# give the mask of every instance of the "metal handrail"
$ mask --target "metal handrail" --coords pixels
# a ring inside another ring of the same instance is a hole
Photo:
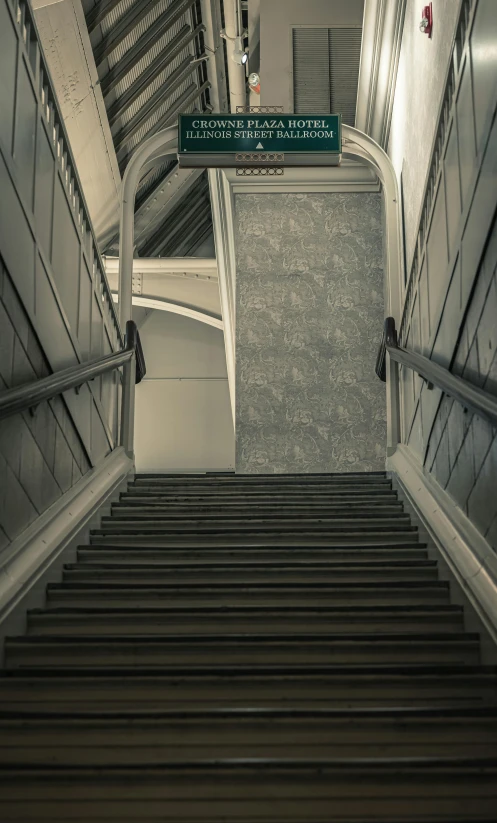
[[[128,321],[126,325],[126,345],[122,350],[77,366],[73,366],[31,383],[0,393],[0,420],[18,413],[31,409],[43,402],[63,393],[71,388],[77,388],[101,375],[125,365],[131,361],[135,353],[140,354],[137,358],[137,363],[140,367],[136,377],[136,383],[140,382],[144,374],[144,363],[137,329],[134,321]]]
[[[418,373],[430,385],[434,385],[452,397],[466,408],[490,422],[493,426],[497,426],[497,398],[485,391],[474,386],[464,379],[453,374],[448,370],[428,358],[400,347],[398,344],[394,318],[390,317],[385,320],[382,340],[378,354],[375,371],[377,375],[382,381],[386,383],[386,352],[396,362]]]

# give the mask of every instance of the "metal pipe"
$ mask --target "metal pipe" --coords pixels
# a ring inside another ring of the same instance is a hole
[[[228,73],[230,92],[230,112],[236,112],[237,106],[246,107],[246,86],[245,67],[237,64],[233,61],[232,56],[235,49],[235,40],[240,34],[238,30],[237,12],[235,6],[237,0],[225,0],[224,5]]]

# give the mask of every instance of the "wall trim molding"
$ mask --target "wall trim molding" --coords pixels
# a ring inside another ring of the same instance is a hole
[[[284,193],[379,192],[380,184],[377,176],[374,171],[361,163],[348,160],[342,160],[341,165],[334,167],[288,167],[284,169],[284,175],[278,177],[268,176],[255,177],[249,176],[238,176],[235,169],[225,169],[223,172],[230,184],[234,194],[243,193],[258,193],[265,194]]]
[[[412,505],[426,526],[434,541],[495,642],[497,642],[497,583],[493,570],[496,564],[494,552],[485,539],[455,502],[423,468],[409,449],[400,444],[395,453],[386,460],[386,468],[396,476]]]
[[[75,536],[96,513],[114,491],[133,470],[133,462],[126,454],[123,447],[119,447],[109,454],[100,465],[91,470],[17,538],[10,545],[2,554],[0,562],[0,624],[8,617],[20,601],[57,558]]]

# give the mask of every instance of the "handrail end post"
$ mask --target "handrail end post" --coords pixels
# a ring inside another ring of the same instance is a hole
[[[400,410],[399,368],[397,362],[386,351],[386,399],[387,421],[387,456],[391,456],[396,450],[398,445],[401,441]]]
[[[133,353],[128,363],[124,366],[123,373],[122,405],[121,428],[121,442],[127,455],[130,459],[134,460],[134,428],[135,406],[135,388],[136,366],[136,356],[133,348]]]
[[[387,317],[384,322],[384,337],[386,346],[396,348],[398,347],[398,341],[396,328],[395,323],[395,319],[392,317]]]
[[[125,330],[126,328],[126,349],[135,351],[137,344],[137,327],[134,321],[129,319],[126,322]]]

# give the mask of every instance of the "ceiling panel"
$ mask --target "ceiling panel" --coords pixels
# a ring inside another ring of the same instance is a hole
[[[205,61],[201,59],[204,52],[201,0],[105,0],[101,0],[89,8],[85,2],[86,18],[119,167],[122,175],[136,146],[159,130],[175,123],[179,112],[210,111],[209,86]],[[175,234],[182,245],[195,243],[195,237],[186,240],[182,229],[190,209],[189,233],[198,223],[199,241],[204,238],[210,219],[210,207],[205,178],[200,191],[197,178],[192,177],[192,191],[187,184],[183,194],[167,217],[167,243],[160,242],[160,228],[156,221],[149,231],[155,239],[142,232],[140,240],[142,247],[175,249]],[[175,162],[169,160],[153,166],[141,183],[137,195],[136,209],[155,197],[167,201],[168,192],[163,185]],[[106,249],[116,249],[116,237]]]

